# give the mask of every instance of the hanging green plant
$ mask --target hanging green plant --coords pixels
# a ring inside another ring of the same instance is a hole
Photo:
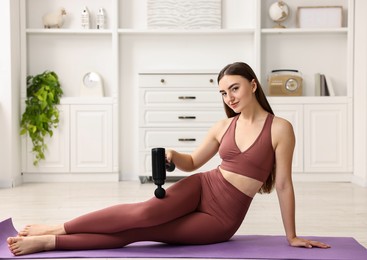
[[[60,102],[60,99],[63,93],[56,73],[52,71],[46,71],[41,74],[33,76],[27,76],[27,95],[25,112],[23,113],[21,121],[21,135],[28,133],[32,141],[33,147],[32,151],[35,153],[35,158],[33,163],[36,167],[40,160],[45,159],[45,152],[47,146],[44,140],[45,136],[48,135],[52,137],[53,133],[52,129],[57,127],[59,122],[59,112],[57,106]]]

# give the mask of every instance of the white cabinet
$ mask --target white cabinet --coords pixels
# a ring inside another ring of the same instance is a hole
[[[53,130],[53,134],[52,138],[46,136],[45,141],[47,145],[47,150],[45,153],[46,160],[41,160],[38,166],[33,166],[34,156],[32,150],[33,146],[30,138],[27,136],[25,145],[26,149],[25,161],[26,161],[23,171],[24,173],[31,172],[46,172],[68,172],[69,170],[70,158],[69,154],[70,138],[70,130],[69,132],[70,118],[69,113],[70,109],[69,105],[58,105],[59,113],[59,126]]]
[[[73,105],[70,112],[71,118],[70,128],[71,132],[70,153],[70,168],[71,172],[112,172],[112,105]]]
[[[347,107],[345,104],[333,105],[335,104],[323,105],[305,105],[304,111],[305,115],[305,134],[304,138],[305,142],[304,152],[305,166],[305,172],[348,172],[348,156],[351,152],[348,148],[348,142],[351,142],[348,138]]]
[[[216,74],[199,72],[185,73],[174,72],[170,73],[166,72],[156,73],[139,73],[140,112],[139,119],[139,149],[141,166],[139,174],[142,181],[151,175],[151,149],[157,147],[161,147],[173,149],[183,152],[190,153],[202,142],[207,133],[209,127],[219,120],[225,117],[221,99],[216,82]],[[221,164],[217,155],[206,165],[194,172],[209,170]],[[170,173],[166,176],[183,176],[189,174],[176,170],[172,173]]]
[[[45,180],[52,181],[54,174],[58,173],[61,179],[66,180],[87,180],[91,176],[78,175],[84,173],[98,173],[103,174],[100,176],[93,175],[98,179],[102,177],[106,180],[118,180],[118,174],[113,172],[113,126],[112,122],[113,110],[111,104],[99,104],[87,105],[73,104],[67,105],[63,104],[59,106],[60,116],[60,122],[59,127],[54,130],[54,134],[52,138],[47,138],[47,146],[46,159],[40,161],[38,166],[33,165],[34,156],[31,152],[32,146],[30,139],[28,137],[26,144],[27,148],[27,152],[25,156],[26,165],[23,171],[25,180],[33,181],[40,180]],[[37,173],[46,173],[43,175],[37,175]]]
[[[267,15],[270,5],[275,2],[271,0],[265,0],[261,2],[260,42],[260,78],[266,93],[268,93],[267,78],[271,71],[277,69],[295,69],[301,72],[303,80],[303,97],[269,97],[270,102],[276,114],[287,119],[292,123],[296,137],[296,145],[293,160],[293,172],[302,179],[310,180],[343,181],[350,181],[353,170],[352,163],[352,146],[353,138],[351,128],[353,114],[352,110],[353,82],[353,74],[354,0],[325,0],[322,4],[317,1],[290,0],[286,1],[291,11],[287,20],[283,24],[287,27],[283,29],[273,28],[274,24]],[[301,6],[337,6],[343,7],[343,16],[341,28],[296,28],[296,9]],[[315,78],[316,73],[326,74],[331,80],[336,93],[336,97],[317,97],[315,89],[316,85]]]
[[[303,122],[303,105],[295,105],[275,104],[271,104],[274,114],[287,120],[292,124],[296,140],[296,142],[293,156],[292,167],[293,172],[303,172],[303,153],[304,155],[303,146],[304,141]]]
[[[307,101],[307,103],[301,104],[296,103],[298,98],[292,98],[292,104],[285,104],[286,99],[269,98],[275,114],[288,120],[293,126],[296,139],[296,144],[293,159],[293,172],[296,174],[310,174],[314,175],[326,173],[339,174],[339,176],[333,175],[333,179],[344,180],[348,180],[347,175],[352,172],[352,154],[350,121],[351,115],[351,109],[348,102],[342,98],[335,101],[326,97],[322,97]]]
[[[30,153],[32,146],[30,141],[23,142],[22,167],[24,180],[37,181],[74,181],[88,181],[111,180],[117,181],[119,177],[118,158],[118,108],[118,90],[117,49],[112,29],[116,31],[115,12],[118,1],[114,0],[102,1],[88,1],[87,6],[91,14],[91,30],[82,29],[79,17],[85,4],[71,1],[66,2],[41,0],[29,1],[21,0],[21,39],[21,75],[23,79],[21,89],[21,101],[23,105],[26,95],[26,76],[35,75],[47,70],[54,71],[58,76],[64,94],[61,100],[60,111],[60,123],[52,138],[47,138],[48,150],[45,155],[47,160],[40,161],[38,168],[33,165],[33,154]],[[103,96],[86,96],[81,90],[84,75],[90,72],[95,72],[99,74],[102,80],[103,90]],[[67,14],[64,18],[63,28],[43,29],[42,16],[49,12],[55,12],[61,7],[65,8]],[[98,8],[103,8],[108,15],[105,29],[96,30],[95,15]]]

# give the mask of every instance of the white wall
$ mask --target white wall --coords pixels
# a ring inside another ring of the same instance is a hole
[[[8,184],[10,169],[8,162],[8,155],[7,151],[8,143],[6,136],[9,135],[8,131],[9,113],[11,109],[11,101],[10,103],[11,96],[10,79],[9,77],[10,73],[10,69],[9,65],[10,55],[9,51],[10,47],[10,11],[9,1],[0,1],[0,30],[4,36],[2,41],[0,41],[0,80],[1,84],[0,91],[0,163],[1,167],[0,172],[0,186],[7,186]]]
[[[367,153],[367,43],[367,18],[366,14],[367,10],[367,1],[363,0],[355,0],[355,58],[354,67],[355,71],[354,80],[354,177],[353,182],[360,185],[367,187],[367,159],[366,161]]]
[[[19,1],[15,0],[4,0],[0,2],[0,30],[2,34],[2,39],[0,42],[0,127],[0,187],[11,187],[20,183],[20,151],[19,124],[19,82],[20,78],[19,45]]]

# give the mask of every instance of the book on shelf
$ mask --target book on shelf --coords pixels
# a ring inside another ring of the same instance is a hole
[[[327,89],[326,79],[324,74],[321,74],[320,77],[320,88],[321,96],[329,96],[328,87]]]
[[[320,73],[316,73],[315,76],[315,96],[321,96],[321,75]]]
[[[329,96],[335,96],[335,90],[333,84],[329,75],[324,75],[325,77],[326,88],[327,88]]]
[[[315,76],[315,95],[318,96],[335,96],[335,92],[331,78],[327,75],[320,73],[316,73]]]

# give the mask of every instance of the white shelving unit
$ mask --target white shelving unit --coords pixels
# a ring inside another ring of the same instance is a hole
[[[187,153],[191,153],[203,140],[208,130],[214,123],[223,118],[225,114],[221,101],[221,96],[217,94],[216,72],[197,71],[194,73],[178,71],[179,72],[170,71],[159,72],[145,72],[139,73],[139,102],[140,106],[139,113],[139,151],[140,161],[145,162],[140,165],[140,178],[142,182],[149,179],[151,175],[151,149],[157,147],[166,147]],[[221,163],[218,154],[197,171],[202,172],[215,168]],[[177,169],[173,173],[169,173],[167,177],[181,177],[188,174]]]
[[[112,106],[112,140],[113,172],[121,172],[120,179],[135,179],[139,176],[142,162],[139,156],[139,91],[138,73],[155,69],[161,73],[168,71],[219,71],[224,65],[236,61],[245,61],[254,68],[262,83],[264,90],[267,91],[266,79],[271,70],[288,68],[297,69],[303,74],[303,97],[269,97],[270,101],[276,111],[291,121],[296,129],[297,141],[294,166],[294,170],[300,178],[346,180],[350,178],[352,167],[353,75],[353,28],[354,0],[300,0],[286,0],[291,10],[289,18],[284,22],[286,29],[273,29],[273,24],[268,15],[269,6],[276,0],[222,0],[222,29],[178,30],[147,30],[147,0],[91,0],[87,1],[59,0],[22,0],[21,5],[24,13],[22,51],[22,73],[24,80],[26,75],[40,72],[46,69],[56,70],[62,80],[65,96],[62,103],[72,106],[85,101],[79,95],[78,90],[82,75],[89,71],[98,71],[104,79],[106,96],[96,102]],[[308,5],[343,5],[343,27],[335,29],[306,29],[296,28],[296,19],[295,15],[297,7]],[[105,30],[90,29],[84,31],[80,26],[80,12],[86,4],[93,16],[98,9],[103,6],[107,15],[107,25]],[[336,93],[336,97],[315,97],[314,76],[317,72],[328,74],[333,81]],[[42,29],[42,15],[63,6],[68,14],[62,29]],[[317,137],[310,133],[333,131],[330,126],[339,127],[328,145],[318,145]],[[325,157],[323,162],[312,161],[312,153],[315,149],[331,157]],[[330,116],[325,121],[332,120],[333,124],[321,126],[319,118],[313,114],[320,110],[321,116]],[[306,122],[315,122],[315,129],[310,130]],[[312,117],[308,118],[312,107],[324,107],[319,110],[312,110]],[[22,98],[25,98],[25,83],[23,81]],[[341,167],[329,167],[331,163],[339,166],[342,161]],[[87,105],[93,105],[95,101],[90,100]],[[330,107],[330,113],[325,112]],[[338,153],[332,153],[336,148]]]
[[[265,90],[267,77],[272,69],[297,69],[302,73],[303,81],[303,97],[270,97],[269,99],[276,113],[292,122],[296,132],[297,142],[294,157],[293,171],[297,173],[296,178],[311,180],[328,180],[347,181],[351,180],[353,168],[352,162],[353,138],[352,130],[353,114],[352,110],[353,100],[353,37],[354,31],[353,27],[354,1],[296,1],[286,1],[291,10],[290,16],[284,23],[286,29],[274,29],[272,21],[265,15],[269,7],[274,1],[266,0],[261,2],[261,47],[260,70],[261,80]],[[315,29],[303,28],[296,28],[296,11],[298,6],[329,6],[343,6],[343,19],[341,28],[319,28]],[[332,97],[323,97],[315,96],[315,73],[327,74],[332,80],[336,95]]]
[[[79,24],[79,19],[82,7],[86,4],[90,7],[91,14],[100,7],[101,1],[89,1],[85,3],[77,3],[73,1],[52,1],[34,0],[30,1],[22,0],[21,5],[24,20],[22,20],[22,75],[21,102],[23,106],[26,95],[26,76],[40,73],[46,70],[52,70],[58,74],[64,93],[60,106],[60,125],[54,132],[54,137],[48,140],[48,150],[45,161],[41,161],[37,168],[33,164],[32,144],[28,138],[23,138],[22,168],[24,181],[117,181],[119,177],[118,154],[118,72],[116,55],[118,46],[114,42],[116,32],[113,31],[115,16],[112,11],[117,2],[103,1],[103,6],[110,15],[109,20],[112,24],[107,24],[107,29],[101,30],[94,29],[84,30]],[[80,94],[83,76],[90,71],[96,72],[102,77],[104,92],[104,97],[85,97]],[[56,11],[59,7],[64,7],[67,13],[63,27],[59,29],[43,29],[42,16],[46,13]],[[92,18],[92,27],[95,22]]]

